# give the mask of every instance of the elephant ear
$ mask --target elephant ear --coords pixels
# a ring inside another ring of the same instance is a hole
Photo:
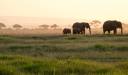
[[[81,23],[82,27],[82,28],[86,28],[86,23],[84,22]]]
[[[85,27],[84,23],[81,23],[80,26],[81,28],[85,28]]]
[[[121,28],[122,28],[122,24],[119,20],[117,23],[119,24],[117,24],[118,26],[116,27]]]
[[[119,21],[115,20],[114,19],[113,24],[115,24],[117,28],[122,28],[122,23]]]
[[[89,23],[85,23],[85,27],[87,28],[91,28],[90,27]]]

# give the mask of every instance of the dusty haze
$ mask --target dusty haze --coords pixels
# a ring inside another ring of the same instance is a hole
[[[127,10],[128,4],[128,0],[0,0],[0,22],[5,24],[7,27],[0,32],[2,34],[37,34],[35,33],[41,34],[45,34],[49,33],[56,34],[62,34],[62,29],[66,27],[71,28],[72,24],[75,22],[89,22],[89,23],[93,20],[97,20],[101,21],[101,24],[99,25],[91,25],[92,31],[92,33],[96,33],[94,34],[100,33],[101,35],[102,31],[102,26],[104,21],[109,20],[117,20],[121,21],[126,24],[124,27],[124,32],[128,31],[127,30],[128,22],[128,8]],[[39,29],[39,25],[43,25],[41,24],[47,24],[50,26],[54,24],[56,24],[59,26],[57,30],[54,30],[50,29],[46,30]],[[17,30],[9,29],[15,24],[19,24],[23,26],[24,27],[20,30]],[[88,33],[88,30],[86,30],[86,33]],[[29,28],[28,30],[25,28]]]

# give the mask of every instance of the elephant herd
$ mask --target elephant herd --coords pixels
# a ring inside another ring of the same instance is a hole
[[[63,30],[63,34],[72,34],[70,33],[73,32],[73,34],[85,34],[85,28],[90,30],[89,31],[89,32],[91,36],[91,28],[89,24],[90,23],[83,22],[81,23],[77,22],[73,24],[72,28],[72,31],[71,30],[71,29],[67,28],[64,28]],[[123,34],[123,30],[122,23],[120,21],[114,20],[107,20],[109,21],[105,21],[103,25],[103,32],[105,35],[106,31],[110,34],[110,33],[112,30],[114,34],[117,34],[117,29],[120,28],[121,30],[121,34]]]

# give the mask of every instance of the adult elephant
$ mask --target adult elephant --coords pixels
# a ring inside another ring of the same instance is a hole
[[[113,30],[114,34],[117,34],[117,28],[120,28],[121,30],[121,34],[123,34],[123,32],[122,23],[119,21],[113,20],[109,20],[105,22],[104,21],[103,28],[104,35],[107,30],[110,35],[111,30],[112,32]]]
[[[71,29],[67,28],[64,28],[63,30],[63,34],[71,34]]]
[[[81,23],[77,22],[75,23],[74,23],[72,27],[73,29],[73,34],[85,34],[85,28],[88,28],[91,36],[91,29],[89,23],[83,22]]]

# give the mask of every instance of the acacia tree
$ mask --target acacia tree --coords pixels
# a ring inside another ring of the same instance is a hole
[[[7,26],[3,23],[0,23],[0,29],[4,28],[5,27]]]
[[[102,23],[98,20],[94,20],[91,22],[100,24]]]
[[[126,23],[121,23],[123,24],[121,25],[128,26],[128,24]]]
[[[98,20],[94,20],[90,23],[91,25],[92,26],[96,28],[100,27],[101,22]]]
[[[23,27],[21,25],[17,24],[13,25],[13,28],[16,29],[21,29]]]
[[[53,24],[51,27],[51,28],[55,29],[59,26],[57,24]]]
[[[43,28],[44,29],[48,29],[49,25],[43,24],[44,25],[40,25],[38,26],[42,29]]]

